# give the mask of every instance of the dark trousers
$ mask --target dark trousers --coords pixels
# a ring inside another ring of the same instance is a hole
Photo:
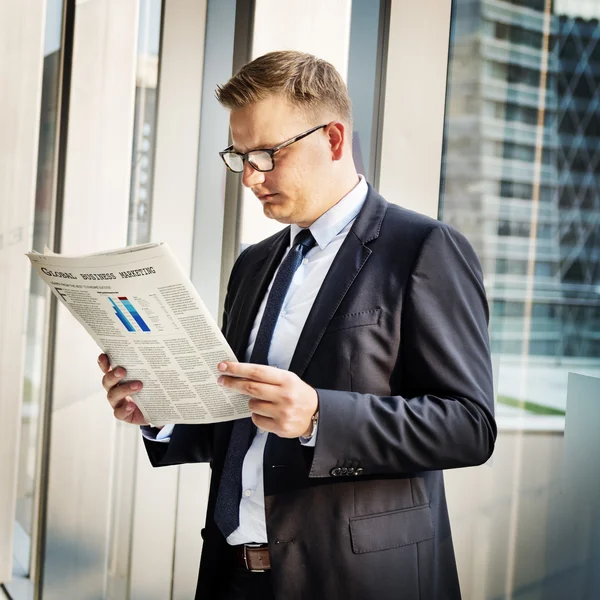
[[[225,590],[222,600],[274,600],[273,590],[271,583],[271,575],[270,571],[253,573],[238,567],[233,570],[229,584]]]

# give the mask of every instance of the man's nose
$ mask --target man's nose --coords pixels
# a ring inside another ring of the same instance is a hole
[[[265,174],[256,170],[246,161],[244,161],[244,170],[242,174],[242,182],[244,186],[250,188],[256,185],[262,184],[265,178]]]

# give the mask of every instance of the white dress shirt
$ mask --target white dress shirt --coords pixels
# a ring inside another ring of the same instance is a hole
[[[301,333],[313,304],[328,271],[366,198],[368,189],[362,174],[356,187],[310,226],[310,230],[316,241],[316,245],[308,253],[296,272],[286,296],[273,334],[268,357],[269,365],[288,370]],[[239,526],[227,539],[228,543],[234,545],[246,543],[267,543],[264,497],[263,476],[263,458],[266,442],[269,434],[259,429],[244,459],[242,470],[242,496],[240,504]],[[258,311],[248,342],[245,359],[249,361],[275,274]],[[156,437],[156,441],[168,442],[173,425],[163,427]],[[290,246],[301,228],[293,224],[290,233]],[[309,441],[300,440],[304,445],[315,446],[317,432]]]

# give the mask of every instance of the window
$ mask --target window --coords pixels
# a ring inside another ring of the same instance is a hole
[[[502,236],[506,236],[511,235],[510,228],[510,222],[505,220],[503,220],[499,222],[498,227],[498,235]]]
[[[533,185],[524,183],[507,180],[502,180],[500,183],[500,196],[508,198],[516,198],[528,200],[532,200],[534,191]]]
[[[543,11],[545,7],[545,0],[504,0],[507,2],[514,5],[519,7],[533,10],[539,12]]]
[[[21,439],[18,469],[18,486],[16,511],[13,574],[15,578],[21,581],[29,579],[36,553],[35,524],[39,512],[35,502],[39,476],[38,447],[42,440],[42,417],[44,409],[45,390],[44,371],[47,350],[45,344],[49,323],[50,291],[32,270],[30,282],[26,331],[27,340],[22,404]],[[56,149],[60,111],[59,101],[61,84],[62,26],[63,5],[62,0],[50,0],[46,7],[46,24],[43,50],[44,54],[40,120],[35,208],[35,220],[33,230],[33,249],[42,253],[45,246],[53,247],[55,213],[55,200],[53,191],[56,179]]]
[[[505,141],[503,145],[503,151],[502,151],[504,158],[523,161],[526,162],[534,162],[537,154],[535,146],[520,144],[510,141]],[[553,164],[554,160],[554,152],[550,149],[542,149],[542,162],[545,164]]]
[[[539,155],[544,166],[541,171],[532,170],[529,181],[524,175],[528,171],[504,164],[500,175],[485,171],[486,160],[474,164],[470,173],[452,171],[453,157],[462,157],[461,151],[452,141],[454,132],[467,136],[463,120],[468,114],[457,111],[446,117],[446,164],[444,190],[455,190],[452,197],[442,196],[442,219],[446,208],[452,215],[452,222],[460,228],[461,219],[473,219],[472,210],[452,203],[458,201],[460,188],[485,190],[487,194],[497,196],[500,203],[529,202],[536,215],[537,229],[532,231],[531,222],[520,215],[518,219],[503,216],[485,234],[498,236],[497,245],[482,243],[487,252],[502,251],[502,257],[484,256],[484,265],[494,265],[496,273],[522,279],[511,288],[507,278],[502,278],[502,288],[489,290],[493,307],[495,294],[523,295],[527,288],[526,279],[531,276],[541,285],[533,285],[533,303],[546,294],[555,298],[558,306],[563,295],[560,289],[543,287],[551,285],[548,280],[558,273],[564,285],[598,285],[598,255],[600,251],[600,235],[584,233],[591,230],[589,221],[600,208],[600,198],[597,181],[586,177],[600,172],[597,150],[600,133],[600,107],[597,102],[600,84],[599,63],[593,56],[600,56],[600,26],[598,20],[552,15],[548,22],[549,31],[543,31],[545,0],[516,0],[502,3],[502,13],[496,20],[486,11],[486,21],[478,25],[483,41],[487,38],[504,41],[515,58],[504,62],[483,52],[478,56],[483,76],[475,88],[457,77],[450,82],[449,100],[480,89],[480,102],[485,114],[494,117],[494,125],[484,119],[470,130],[474,145],[479,140],[480,155],[533,165]],[[546,107],[541,121],[538,109],[528,101],[518,102],[518,95],[507,96],[511,101],[492,100],[492,93],[485,90],[489,78],[540,90],[542,70],[547,70],[546,87],[557,94],[557,108],[551,104]],[[600,336],[594,321],[595,330],[583,331],[582,335],[587,341],[577,346],[583,357],[596,358],[590,355],[591,341]],[[533,235],[543,243],[535,245],[533,274],[526,268],[531,260],[518,255],[530,251],[522,242]],[[454,0],[455,19],[473,18],[462,12],[466,0]],[[546,35],[549,39],[550,60],[547,66],[543,64],[542,46]],[[541,250],[563,257],[560,272],[555,262],[538,254]],[[526,347],[504,341],[494,346],[506,353],[509,348]],[[548,355],[548,348],[538,340],[528,351],[544,348],[544,356]],[[529,61],[520,60],[524,45],[528,48]],[[586,294],[582,286],[578,292],[569,287],[569,294]],[[504,138],[500,137],[498,122],[504,123]],[[541,126],[543,135],[540,142],[537,131]],[[552,345],[553,351],[561,352],[560,346]],[[510,305],[502,304],[506,315]],[[571,344],[570,357],[577,350]],[[562,312],[553,317],[560,321]],[[451,64],[455,50],[451,47]]]
[[[494,29],[494,34],[496,39],[507,41],[514,45],[523,45],[539,49],[542,47],[543,37],[540,32],[529,29],[513,24],[509,24],[498,21],[493,23]]]
[[[556,309],[555,305],[547,303],[536,302],[532,306],[532,316],[540,318],[549,318],[554,317],[556,313]]]
[[[554,233],[552,225],[545,223],[538,223],[537,230],[537,234],[540,239],[552,239]]]
[[[509,83],[525,84],[534,87],[538,87],[540,82],[540,72],[532,69],[527,68],[517,64],[510,64],[508,67],[507,78]]]
[[[554,356],[557,352],[558,345],[555,341],[541,340],[534,340],[530,342],[529,349],[531,353],[540,356]]]
[[[482,263],[490,312],[490,345],[494,361],[497,391],[496,416],[500,430],[493,463],[474,469],[467,499],[465,474],[447,473],[447,482],[458,481],[453,495],[457,507],[471,506],[452,527],[462,527],[461,550],[462,572],[471,575],[461,579],[463,597],[484,600],[521,597],[556,598],[600,597],[600,584],[595,576],[600,538],[595,534],[600,514],[600,498],[579,501],[578,496],[588,497],[583,483],[568,490],[560,483],[579,472],[584,482],[590,467],[572,459],[573,453],[586,457],[585,445],[598,441],[596,424],[600,419],[596,398],[600,398],[600,235],[596,218],[600,211],[599,185],[592,173],[600,170],[600,107],[598,103],[600,70],[600,4],[583,0],[453,0],[453,23],[461,22],[461,33],[451,37],[447,105],[463,94],[477,95],[484,118],[469,120],[469,112],[446,113],[443,175],[440,216],[469,235],[479,218],[487,224],[472,239]],[[455,135],[470,136],[479,149],[478,160],[465,164],[464,155],[451,141]],[[473,67],[469,79],[464,77],[464,50],[470,48]],[[464,201],[468,189],[487,196],[481,204]],[[568,561],[577,548],[583,548],[575,570]],[[549,99],[542,116],[532,97]],[[581,372],[589,388],[573,391]],[[548,39],[550,54],[547,66],[541,47]],[[494,482],[477,496],[481,478]],[[471,15],[474,4],[480,8],[483,19]],[[544,168],[532,169],[539,156]],[[540,74],[547,69],[546,89]],[[458,60],[463,69],[452,69]],[[592,580],[593,593],[586,588]]]
[[[512,103],[506,103],[504,110],[506,121],[516,121],[531,125],[536,125],[538,122],[538,110],[527,106],[519,105]]]
[[[551,277],[553,274],[553,266],[551,262],[542,261],[540,262],[536,262],[534,271],[536,276]]]
[[[508,24],[501,22],[494,23],[495,31],[495,38],[502,40],[509,40],[510,28]]]
[[[529,237],[530,233],[530,224],[520,221],[516,221],[500,220],[498,224],[498,235],[503,236]]]

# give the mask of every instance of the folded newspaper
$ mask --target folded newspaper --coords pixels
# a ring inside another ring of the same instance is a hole
[[[108,356],[112,367],[123,366],[127,371],[127,380],[141,380],[144,388],[135,394],[135,401],[147,421],[156,426],[174,423],[210,423],[249,417],[248,396],[223,388],[216,383],[219,361],[236,359],[235,355],[189,279],[177,261],[166,243],[150,243],[101,253],[72,257],[46,252],[42,254],[33,251],[27,254],[35,270]]]

